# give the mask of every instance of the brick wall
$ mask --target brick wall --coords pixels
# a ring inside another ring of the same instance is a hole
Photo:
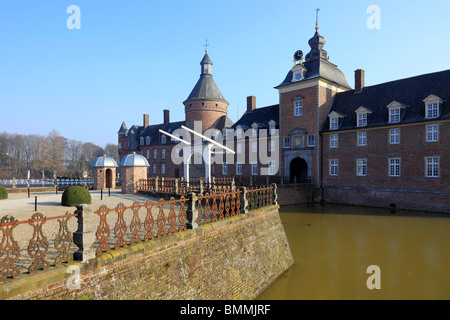
[[[439,142],[426,142],[426,123],[418,123],[409,125],[389,126],[374,128],[363,128],[356,130],[331,132],[324,134],[323,139],[323,170],[324,176],[323,181],[325,200],[331,202],[389,207],[390,203],[396,203],[399,208],[432,211],[446,211],[450,210],[448,199],[450,192],[450,167],[447,162],[450,157],[450,121],[439,122]],[[440,157],[439,170],[439,177],[426,177],[425,156],[436,156]],[[400,158],[400,176],[389,176],[389,158]],[[367,159],[367,176],[356,176],[356,159]],[[390,132],[394,128],[400,128],[400,144],[389,144]],[[339,160],[338,176],[330,176],[329,171],[329,160]],[[367,146],[357,146],[357,133],[366,131]],[[338,148],[330,148],[330,134],[338,134]]]
[[[73,264],[80,269],[81,284],[79,288],[69,289],[66,282],[71,275],[65,267],[53,268],[6,282],[0,286],[0,299],[198,299],[254,299],[294,263],[278,212],[278,206],[273,206],[252,211],[247,215],[239,215],[226,220],[204,225],[195,230],[188,230],[103,254],[85,264]]]
[[[288,205],[306,203],[313,202],[314,200],[315,189],[312,184],[298,185],[285,185],[277,184],[277,203],[280,205]]]

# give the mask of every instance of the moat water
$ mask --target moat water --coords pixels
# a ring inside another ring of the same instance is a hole
[[[332,299],[358,300],[375,299],[450,299],[450,214],[426,213],[398,210],[394,215],[387,209],[334,205],[311,204],[280,207],[280,216],[296,263],[257,298],[263,300]],[[372,265],[378,266],[379,270],[367,269]],[[379,284],[379,288],[369,288]]]

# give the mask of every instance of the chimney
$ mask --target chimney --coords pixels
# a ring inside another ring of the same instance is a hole
[[[163,109],[164,115],[164,124],[166,124],[170,122],[169,111],[170,110],[165,109],[164,111]]]
[[[256,97],[254,96],[248,96],[247,99],[247,113],[252,112],[256,107]]]
[[[365,74],[364,70],[360,69],[356,69],[358,70],[355,70],[355,93],[360,92],[364,86],[364,74]]]
[[[149,116],[148,114],[144,114],[143,117],[143,124],[144,128],[148,126],[149,124]]]

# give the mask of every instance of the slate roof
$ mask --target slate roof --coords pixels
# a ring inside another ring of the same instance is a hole
[[[307,70],[303,80],[297,81],[300,82],[320,77],[331,82],[346,88],[351,89],[342,71],[338,69],[336,65],[330,62],[328,54],[323,48],[325,44],[325,39],[316,31],[313,37],[308,42],[311,48],[310,52],[306,56],[304,66]],[[292,82],[293,72],[294,71],[290,70],[282,83],[275,87],[276,88],[298,82]]]
[[[232,128],[235,129],[240,125],[243,129],[251,128],[253,123],[258,123],[265,128],[268,129],[269,127],[268,123],[273,119],[276,123],[278,128],[279,120],[279,104],[255,109],[251,112],[246,112],[237,122],[233,124]]]
[[[335,112],[345,115],[344,116],[338,130],[344,130],[357,128],[357,117],[355,111],[361,106],[371,110],[373,112],[368,115],[368,122],[367,127],[373,127],[387,125],[393,125],[389,123],[389,111],[387,107],[391,102],[396,101],[407,106],[402,112],[400,124],[429,121],[425,116],[425,104],[423,100],[432,94],[444,100],[439,117],[431,120],[450,119],[450,70],[446,70],[439,72],[431,73],[394,81],[384,83],[372,86],[364,87],[360,93],[355,93],[355,90],[348,91],[336,94],[330,113]],[[331,131],[337,130],[329,130],[329,116],[323,124],[322,132]]]
[[[217,85],[214,80],[212,74],[208,73],[202,73],[199,79],[191,92],[185,102],[192,100],[199,100],[197,99],[206,100],[214,100],[227,102],[223,96]],[[200,64],[213,64],[207,53],[206,53],[202,60]]]

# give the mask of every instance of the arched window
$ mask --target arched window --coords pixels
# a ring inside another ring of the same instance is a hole
[[[146,138],[146,145],[150,145],[150,138],[148,135]]]
[[[141,137],[140,140],[140,145],[144,145],[144,137]]]
[[[163,135],[161,137],[161,143],[164,144],[166,143],[166,137],[167,136]]]

